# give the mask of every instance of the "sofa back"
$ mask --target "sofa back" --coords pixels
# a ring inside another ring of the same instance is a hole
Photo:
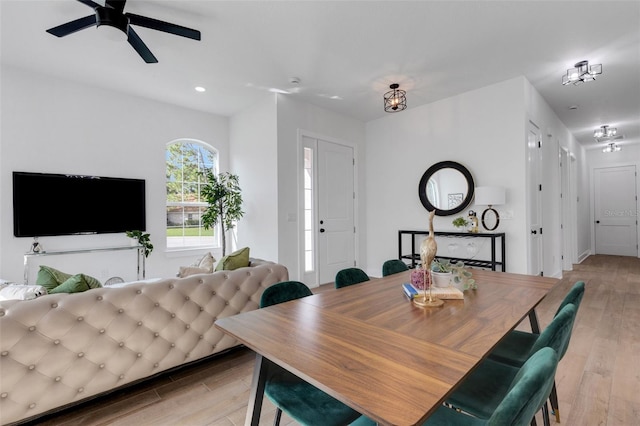
[[[214,327],[215,320],[258,308],[261,295],[266,287],[288,279],[288,271],[283,265],[252,258],[252,266],[231,271],[223,271],[180,278],[165,279],[151,283],[140,282],[117,288],[100,288],[74,294],[53,294],[26,301],[0,301],[0,425],[27,418],[155,374],[236,346],[238,342]]]

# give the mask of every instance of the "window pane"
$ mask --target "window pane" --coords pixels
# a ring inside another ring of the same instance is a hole
[[[306,169],[305,171],[304,169],[304,188],[306,189],[310,189],[311,187],[311,170]]]
[[[304,148],[304,168],[307,169],[311,169],[312,167],[312,162],[313,156],[312,158],[313,153],[312,149],[308,148]]]
[[[165,158],[166,162],[167,229],[167,248],[195,247],[202,246],[219,247],[218,234],[215,229],[204,229],[201,219],[207,205],[201,202],[200,192],[203,179],[202,175],[205,170],[211,170],[216,174],[218,170],[218,156],[217,151],[209,149],[204,145],[190,141],[182,141],[167,146]]]
[[[305,210],[304,215],[304,229],[307,230],[312,230],[312,214],[311,210]]]
[[[312,250],[313,248],[312,231],[308,230],[310,231],[305,231],[305,250]]]
[[[311,272],[314,270],[313,257],[313,252],[311,251],[306,251],[305,254],[305,272]]]
[[[305,208],[309,208],[313,205],[311,203],[312,197],[312,191],[309,189],[304,191],[304,204]]]

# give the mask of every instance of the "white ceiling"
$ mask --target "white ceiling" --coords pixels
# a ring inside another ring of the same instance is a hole
[[[596,147],[592,130],[606,123],[626,136],[622,143],[640,143],[640,2],[588,1],[212,1],[128,0],[125,11],[164,20],[202,31],[202,41],[195,41],[140,27],[135,29],[160,62],[146,65],[125,40],[115,40],[102,28],[90,28],[59,39],[44,30],[93,13],[90,8],[76,1],[0,0],[2,63],[230,117],[268,95],[270,89],[290,91],[292,97],[365,121],[384,117],[382,95],[396,81],[407,93],[408,109],[524,74],[575,136],[585,147]],[[561,86],[561,76],[580,59],[603,64],[603,74],[595,81],[576,86]],[[294,75],[302,81],[297,87],[288,82]],[[205,94],[193,91],[197,85],[207,88]]]

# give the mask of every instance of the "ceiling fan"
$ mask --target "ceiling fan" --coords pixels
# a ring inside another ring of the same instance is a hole
[[[107,25],[118,29],[126,34],[129,43],[143,59],[147,63],[155,63],[159,62],[131,26],[136,25],[196,40],[202,40],[200,31],[155,19],[130,13],[124,13],[126,0],[105,0],[105,7],[91,0],[76,0],[94,9],[94,14],[48,29],[47,32],[58,37],[63,37],[94,25],[98,27],[102,25]]]

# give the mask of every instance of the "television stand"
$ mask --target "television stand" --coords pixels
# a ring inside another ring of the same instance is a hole
[[[137,250],[137,279],[140,280],[140,275],[142,272],[142,279],[145,279],[146,272],[146,268],[144,252],[144,247],[138,245],[128,246],[105,247],[97,248],[76,249],[64,250],[43,251],[37,252],[28,252],[24,254],[24,283],[28,285],[29,260],[34,257],[51,256],[59,255],[80,254],[109,251],[132,250]],[[141,258],[143,262],[139,262]]]

